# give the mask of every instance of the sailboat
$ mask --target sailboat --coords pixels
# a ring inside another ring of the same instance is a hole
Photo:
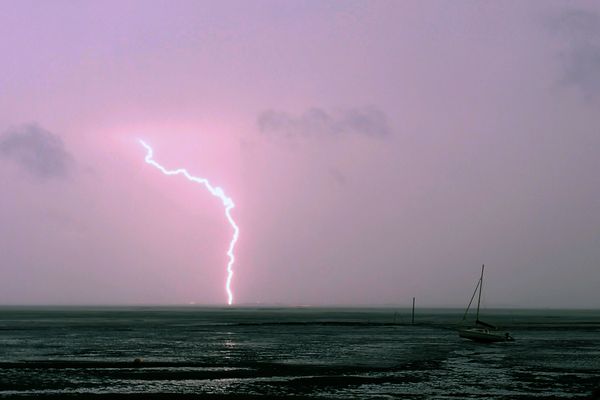
[[[468,328],[459,328],[458,333],[460,337],[479,342],[487,343],[498,342],[513,341],[514,339],[508,332],[499,330],[496,326],[482,321],[479,319],[481,296],[483,283],[484,265],[482,265],[481,276],[474,291],[468,306],[463,316],[463,322],[466,320],[467,314],[473,301],[478,291],[478,299],[475,326]]]

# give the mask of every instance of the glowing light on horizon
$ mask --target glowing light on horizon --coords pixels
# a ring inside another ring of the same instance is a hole
[[[233,293],[231,288],[231,284],[234,272],[233,267],[235,260],[234,250],[239,234],[239,228],[232,217],[230,211],[236,206],[230,197],[226,196],[222,188],[212,186],[208,180],[209,179],[192,176],[186,169],[180,168],[173,170],[168,170],[153,159],[153,151],[152,147],[142,140],[139,140],[140,144],[146,149],[147,153],[145,157],[145,162],[153,166],[166,175],[182,175],[191,181],[202,185],[214,196],[219,198],[222,202],[225,209],[225,214],[229,223],[233,229],[233,236],[230,242],[227,253],[229,260],[227,266],[227,277],[225,287],[228,298],[228,305],[233,304]]]

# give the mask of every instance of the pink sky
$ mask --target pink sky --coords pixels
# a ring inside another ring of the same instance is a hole
[[[237,204],[233,213],[241,229],[233,286],[237,304],[409,304],[414,295],[422,306],[463,306],[468,300],[483,262],[488,268],[483,302],[490,306],[553,307],[600,307],[600,118],[600,7],[597,2],[315,1],[52,1],[2,1],[0,9],[0,304],[225,304],[226,249],[232,234],[220,202],[204,189],[181,178],[165,177],[144,162],[144,150],[136,141],[141,137],[154,147],[156,160],[169,168],[183,167],[225,189]]]

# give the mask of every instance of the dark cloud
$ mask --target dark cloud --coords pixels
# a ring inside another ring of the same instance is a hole
[[[74,160],[67,151],[61,138],[58,136],[34,124],[10,129],[0,135],[0,157],[12,160],[31,174],[41,179],[58,178],[62,178],[67,176]]]
[[[563,11],[551,24],[551,28],[556,31],[566,39],[568,44],[563,56],[564,63],[563,78],[564,83],[578,88],[587,99],[596,99],[600,97],[600,15],[589,11],[572,9]]]
[[[334,167],[330,167],[328,171],[331,177],[335,183],[339,186],[346,186],[348,181],[346,175],[339,169]]]
[[[328,112],[320,108],[312,108],[297,116],[283,111],[269,110],[260,114],[258,118],[258,125],[261,132],[269,137],[288,137],[286,138],[321,136],[361,135],[376,138],[390,136],[390,131],[385,114],[376,108],[369,107],[367,108],[357,108],[334,112]]]

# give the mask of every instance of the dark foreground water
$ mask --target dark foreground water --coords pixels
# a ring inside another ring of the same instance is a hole
[[[503,399],[555,399],[592,398],[592,392],[600,386],[600,311],[488,311],[485,319],[510,329],[516,342],[487,345],[474,343],[458,338],[455,328],[461,317],[461,310],[417,310],[417,325],[411,325],[409,311],[390,309],[260,308],[42,308],[0,307],[0,397],[101,398],[190,398],[198,396],[212,398],[273,398],[291,396],[302,398]]]

